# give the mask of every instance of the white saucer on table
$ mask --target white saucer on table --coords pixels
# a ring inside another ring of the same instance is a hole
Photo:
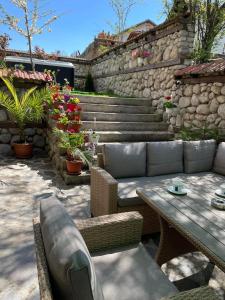
[[[187,190],[184,188],[180,190],[176,191],[174,186],[168,186],[167,189],[167,191],[175,195],[181,195],[179,196],[184,195],[188,194],[187,193]]]
[[[217,190],[216,190],[215,194],[220,197],[225,198],[225,192],[220,189],[219,189]]]

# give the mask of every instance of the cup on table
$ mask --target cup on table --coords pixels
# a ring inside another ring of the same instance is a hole
[[[184,186],[183,185],[182,181],[175,179],[173,181],[173,185],[175,192],[181,192],[182,191]]]

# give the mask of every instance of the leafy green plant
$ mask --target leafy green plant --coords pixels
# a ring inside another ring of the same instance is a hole
[[[6,78],[0,77],[6,86],[9,92],[4,91],[0,91],[0,104],[7,109],[11,116],[17,123],[20,130],[20,138],[21,142],[25,142],[25,137],[24,130],[26,123],[31,122],[39,122],[42,120],[44,111],[43,108],[43,100],[45,96],[46,90],[37,90],[36,91],[37,87],[33,87],[28,90],[20,96],[17,93],[17,91],[13,84],[12,80]]]
[[[56,128],[55,128],[53,132],[58,137],[59,141],[58,146],[67,150],[72,156],[74,160],[81,160],[85,164],[91,164],[89,163],[93,161],[93,156],[91,152],[87,149],[85,149],[85,132],[75,133],[64,132]]]
[[[62,115],[58,120],[58,122],[64,125],[68,125],[69,121],[68,117],[66,115]]]
[[[170,101],[166,101],[165,103],[164,101],[163,107],[166,108],[176,108],[177,106],[177,105]]]
[[[95,91],[94,86],[93,78],[91,74],[92,73],[88,73],[88,74],[85,81],[85,91],[88,92],[93,92]]]
[[[221,137],[221,136],[220,132],[218,128],[214,128],[214,129],[207,127],[209,126],[205,123],[201,128],[194,127],[186,128],[182,128],[178,134],[181,139],[186,141],[197,140],[216,139],[214,140],[219,141]]]

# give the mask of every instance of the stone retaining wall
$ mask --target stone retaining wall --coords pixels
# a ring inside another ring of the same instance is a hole
[[[204,82],[204,78],[200,78],[198,83],[194,84],[194,83],[181,84],[174,92],[173,100],[177,103],[179,108],[177,112],[172,113],[172,115],[168,118],[171,125],[171,129],[174,127],[179,127],[183,126],[187,128],[194,127],[202,128],[205,124],[209,128],[217,128],[225,129],[225,83],[219,82],[214,82],[208,83]]]
[[[176,19],[159,26],[124,44],[113,49],[93,60],[91,69],[95,82],[95,86],[98,91],[105,91],[110,90],[119,95],[123,96],[146,97],[159,102],[164,96],[170,94],[172,89],[176,89],[174,75],[174,71],[190,63],[189,57],[193,49],[193,42],[194,36],[193,29],[188,19],[180,18]],[[140,57],[136,58],[132,57],[132,53],[137,50],[146,50],[152,54],[147,58]]]

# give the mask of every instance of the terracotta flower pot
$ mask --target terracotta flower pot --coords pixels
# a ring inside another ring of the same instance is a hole
[[[67,170],[68,174],[75,175],[79,175],[81,172],[83,165],[82,161],[74,160],[75,161],[66,160]]]
[[[57,128],[61,130],[66,131],[67,129],[67,125],[63,124],[59,122],[57,122],[56,125]]]
[[[74,123],[70,123],[68,126],[69,131],[71,129],[73,129],[75,133],[76,133],[80,132],[81,124]]]
[[[53,102],[53,107],[57,109],[58,109],[58,108],[60,104],[59,102]]]
[[[60,118],[60,114],[53,114],[49,116],[52,118],[50,119],[57,120]]]
[[[27,158],[31,158],[33,154],[33,145],[28,143],[15,143],[12,145],[15,153],[15,156],[18,158],[26,159]]]
[[[72,111],[75,111],[77,107],[77,104],[73,103],[66,103],[65,106],[66,106],[65,109],[68,109]]]

